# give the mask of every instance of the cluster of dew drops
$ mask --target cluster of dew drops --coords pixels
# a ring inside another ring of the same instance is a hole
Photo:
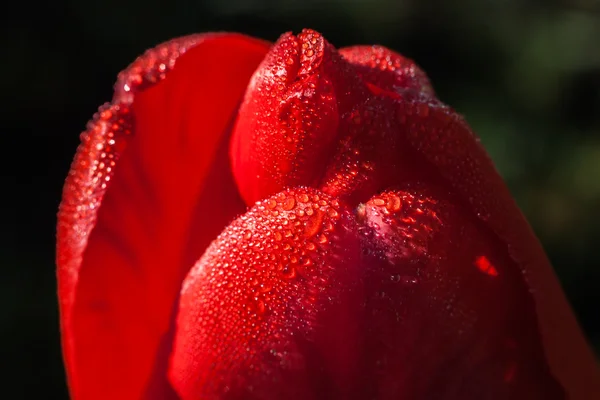
[[[192,273],[198,273],[184,286],[183,293],[189,288],[198,301],[205,304],[205,310],[218,309],[223,311],[223,307],[232,307],[219,322],[239,329],[242,322],[242,331],[257,334],[258,319],[264,316],[274,316],[270,321],[275,324],[282,321],[307,332],[322,304],[323,293],[329,293],[334,284],[333,279],[338,251],[335,246],[342,245],[339,226],[343,221],[343,214],[338,201],[313,189],[297,188],[284,191],[258,203],[248,212],[232,223],[209,248]],[[211,315],[201,316],[200,325],[213,323]],[[261,329],[278,330],[281,326],[262,326]]]
[[[136,92],[165,78],[167,72],[173,68],[178,57],[201,40],[203,35],[193,35],[167,42],[147,51],[119,74],[115,88],[115,93],[112,101],[101,106],[80,136],[81,143],[74,159],[63,190],[63,199],[59,212],[59,237],[69,241],[76,253],[81,253],[85,247],[89,234],[95,223],[97,213],[108,185],[114,174],[115,167],[133,131],[133,126],[130,107]],[[78,263],[80,255],[72,257],[70,262]]]

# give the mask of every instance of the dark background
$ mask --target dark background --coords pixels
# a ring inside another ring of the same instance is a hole
[[[440,1],[398,0],[349,1],[285,0],[208,0],[204,1],[110,0],[94,2],[62,1],[36,4],[21,0],[2,12],[0,82],[3,100],[0,151],[1,190],[0,229],[0,353],[2,393],[15,393],[8,398],[67,398],[60,353],[54,265],[55,218],[63,182],[78,143],[78,136],[99,105],[110,99],[116,73],[149,47],[178,35],[211,30],[233,30],[273,40],[282,32],[310,27],[320,31],[336,46],[382,43],[416,60],[427,71],[441,99],[462,112],[483,141],[548,252],[581,323],[596,349],[600,349],[600,206],[600,4],[597,0],[561,1],[489,0]]]

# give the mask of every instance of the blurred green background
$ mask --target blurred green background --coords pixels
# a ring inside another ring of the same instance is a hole
[[[301,0],[190,0],[168,1],[149,0],[61,1],[34,5],[28,1],[13,3],[2,18],[0,78],[1,92],[7,103],[2,108],[3,129],[0,162],[3,207],[0,216],[0,295],[3,393],[16,393],[9,398],[67,398],[60,353],[55,292],[54,257],[55,216],[64,180],[84,126],[100,104],[111,98],[112,85],[118,72],[147,48],[178,35],[211,30],[233,30],[273,40],[282,32],[310,27],[320,31],[336,46],[380,43],[415,59],[428,73],[441,99],[463,113],[484,143],[544,245],[585,330],[596,349],[600,349],[600,161],[600,2],[596,0],[553,1],[511,0],[420,1],[416,0]]]

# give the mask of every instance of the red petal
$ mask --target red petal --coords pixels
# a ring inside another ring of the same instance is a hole
[[[244,206],[238,196],[227,165],[226,150],[228,137],[224,134],[251,75],[268,50],[267,43],[232,34],[190,36],[165,44],[145,55],[120,76],[113,104],[96,118],[85,133],[65,186],[59,217],[58,234],[58,270],[62,333],[71,391],[74,398],[91,399],[129,399],[147,396],[161,398],[161,390],[168,390],[165,374],[166,353],[157,354],[159,342],[169,331],[169,323],[180,284],[187,271],[212,239]],[[173,67],[176,59],[177,65],[166,79],[149,88]],[[121,130],[133,130],[131,137],[122,138]],[[196,46],[179,59],[178,56],[190,46]]]
[[[357,72],[370,87],[389,92],[397,92],[401,93],[407,89],[413,90],[424,94],[431,97],[435,96],[433,89],[425,73],[411,60],[382,46],[351,46],[353,47],[339,49],[339,53],[355,67]]]
[[[520,271],[534,300],[535,313],[530,316],[537,319],[547,361],[554,375],[572,398],[586,398],[586,393],[600,393],[598,372],[593,355],[583,336],[543,250],[481,145],[462,118],[451,109],[435,99],[408,91],[399,91],[393,96],[385,95],[372,98],[356,107],[340,125],[348,133],[327,173],[323,188],[325,192],[349,201],[353,205],[366,200],[374,191],[412,180],[426,182],[429,187],[445,187],[470,208],[472,214],[493,231],[509,250],[513,262],[512,266]]]
[[[487,154],[463,119],[450,109],[432,101],[403,102],[400,109],[401,121],[406,120],[405,136],[412,148],[438,170],[443,178],[465,203],[470,205],[471,211],[501,239],[522,275],[529,291],[533,296],[540,334],[546,357],[552,373],[566,390],[570,399],[582,399],[600,397],[600,382],[596,361],[581,331],[541,245],[514,201],[508,189]]]
[[[549,372],[538,333],[533,300],[517,268],[497,238],[444,190],[437,193],[427,187],[406,185],[402,190],[390,190],[372,198],[353,214],[336,200],[313,189],[291,189],[263,201],[233,223],[217,238],[185,279],[182,291],[170,377],[181,399],[387,399],[564,399],[561,387]]]
[[[369,266],[365,281],[366,307],[363,324],[365,337],[361,346],[362,376],[368,384],[367,393],[359,398],[462,399],[565,399],[562,388],[550,373],[540,340],[533,300],[519,270],[500,241],[446,190],[433,190],[430,184],[403,185],[401,189],[389,190],[372,198],[358,209],[358,220],[365,226],[362,247]]]
[[[534,296],[537,316],[547,358],[553,372],[572,396],[583,396],[592,391],[600,396],[600,387],[595,360],[582,334],[544,252],[488,156],[464,120],[452,110],[435,99],[425,75],[410,61],[384,48],[353,47],[339,51],[357,70],[373,94],[379,95],[380,99],[369,99],[365,105],[357,105],[351,117],[341,123],[347,127],[339,130],[350,132],[328,173],[324,191],[339,196],[348,196],[351,201],[361,201],[376,187],[384,188],[411,177],[436,183],[441,177],[472,209],[473,213],[491,228],[509,248],[511,256],[522,273]],[[356,126],[352,128],[353,118],[357,118]],[[360,155],[352,154],[358,150]]]
[[[233,171],[242,196],[249,205],[289,186],[314,185],[319,181],[336,143],[339,116],[348,110],[356,101],[366,95],[367,91],[354,71],[344,61],[333,47],[323,39],[321,35],[311,30],[305,30],[296,37],[288,33],[280,38],[253,77],[241,107],[231,147]]]
[[[386,49],[361,47],[347,49],[341,52],[345,59],[335,58],[335,62],[318,64],[319,77],[326,76],[332,83],[338,110],[337,132],[331,146],[331,135],[314,136],[319,140],[308,141],[312,153],[304,152],[302,173],[308,172],[311,178],[280,174],[276,164],[280,159],[285,163],[302,153],[295,148],[283,153],[280,144],[279,116],[264,120],[264,126],[255,130],[256,136],[249,135],[253,130],[247,127],[236,132],[236,141],[246,134],[244,145],[237,148],[246,150],[245,160],[243,151],[233,152],[234,172],[246,200],[253,200],[286,186],[300,183],[317,185],[332,196],[339,196],[353,205],[366,200],[375,192],[412,179],[423,181],[432,187],[444,187],[455,194],[508,248],[515,267],[522,273],[528,288],[532,293],[545,355],[553,373],[570,395],[582,397],[587,393],[600,393],[597,369],[595,362],[542,248],[522,215],[486,153],[462,118],[435,98],[425,75],[410,61]],[[265,73],[284,69],[284,57],[275,57],[268,65]],[[276,101],[272,107],[250,108],[255,113],[247,113],[250,119],[278,109]],[[304,111],[316,115],[332,108],[313,103]],[[328,167],[324,180],[317,184],[326,155],[335,159]],[[311,132],[310,126],[302,126],[291,139]],[[269,183],[264,176],[272,172],[280,181]],[[325,47],[325,54],[333,59],[336,54],[332,47]],[[245,101],[260,96],[251,87]],[[488,271],[485,261],[478,261],[479,268]],[[352,78],[353,73],[363,81],[364,87]],[[265,151],[256,145],[262,140]],[[260,84],[262,77],[258,75],[254,77]],[[243,161],[236,168],[236,158]],[[272,185],[261,186],[265,181]],[[303,88],[295,88],[297,94]]]
[[[323,179],[322,187],[325,192],[341,198],[354,206],[366,201],[375,193],[383,189],[408,180],[422,180],[434,185],[440,184],[439,173],[425,160],[410,147],[403,135],[406,128],[406,117],[399,105],[408,100],[405,95],[413,96],[413,92],[406,92],[397,97],[381,96],[371,96],[364,101],[357,103],[352,111],[346,114],[340,123],[340,145]]]
[[[344,371],[350,368],[345,362],[354,358],[354,349],[346,346],[356,341],[328,335],[329,331],[323,327],[324,318],[343,327],[351,326],[355,316],[341,312],[351,306],[347,300],[349,290],[359,273],[357,239],[352,215],[334,199],[315,190],[301,188],[280,193],[258,204],[246,214],[232,223],[212,244],[184,281],[181,298],[170,378],[179,394],[184,400],[237,398],[276,399],[313,399],[317,392],[333,385],[343,392],[351,387]],[[340,312],[334,313],[327,311],[333,307]],[[352,337],[352,331],[345,331],[348,337]]]

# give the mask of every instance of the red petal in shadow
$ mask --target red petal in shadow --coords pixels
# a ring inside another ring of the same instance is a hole
[[[359,206],[357,213],[367,274],[365,281],[366,305],[362,323],[363,342],[359,343],[361,372],[365,385],[361,398],[394,399],[399,398],[422,399],[566,399],[563,390],[549,371],[540,339],[533,300],[518,268],[493,233],[472,215],[453,195],[429,185],[404,183],[401,188],[387,190]],[[483,271],[479,264],[482,258],[486,259],[487,269]],[[493,266],[495,273],[488,273]]]
[[[535,314],[545,355],[551,371],[570,396],[583,399],[590,395],[600,396],[600,383],[595,359],[578,325],[552,268],[540,244],[483,147],[464,120],[450,108],[436,99],[423,73],[408,60],[384,48],[355,47],[339,51],[356,69],[374,96],[357,105],[349,117],[340,122],[340,147],[325,177],[323,189],[326,193],[346,199],[353,205],[365,199],[371,192],[413,179],[448,188],[483,223],[492,231],[507,248],[515,266],[521,273],[535,305]]]
[[[600,383],[596,361],[579,327],[552,267],[535,235],[513,199],[506,185],[496,170],[491,160],[464,120],[449,108],[433,101],[418,100],[400,104],[397,111],[402,121],[406,121],[404,134],[409,146],[439,172],[440,176],[476,217],[490,229],[503,243],[526,285],[534,303],[540,337],[546,358],[551,371],[572,399],[586,399],[600,396]]]
[[[353,206],[366,201],[375,193],[402,182],[419,180],[426,181],[432,185],[440,185],[439,173],[420,155],[411,148],[403,136],[406,126],[406,115],[400,113],[399,105],[412,100],[416,93],[406,90],[402,95],[388,96],[371,95],[363,101],[355,105],[351,112],[345,114],[340,123],[340,144],[328,167],[322,183],[322,188],[326,193],[339,197]]]
[[[226,156],[228,127],[252,73],[267,52],[269,44],[235,34],[208,34],[172,41],[144,55],[119,77],[113,102],[97,116],[85,133],[65,186],[59,217],[58,234],[58,269],[61,322],[70,388],[73,398],[102,399],[162,398],[161,390],[169,390],[165,373],[167,351],[157,354],[159,343],[168,333],[173,308],[183,277],[210,242],[235,215],[244,211],[245,206],[237,194]]]

